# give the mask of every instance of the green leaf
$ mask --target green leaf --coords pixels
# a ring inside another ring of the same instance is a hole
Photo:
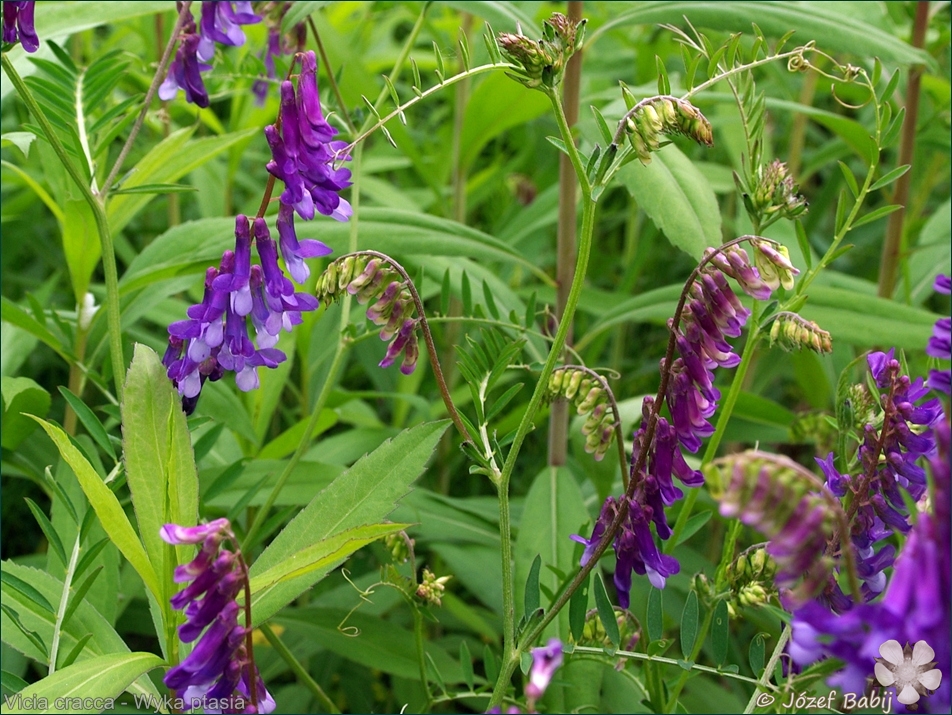
[[[94,469],[59,427],[45,421],[36,419],[55,444],[64,460],[69,464],[77,478],[86,496],[97,515],[106,533],[144,581],[147,587],[157,599],[163,594],[155,571],[144,548],[116,496],[103,482]]]
[[[750,644],[748,655],[750,667],[755,677],[759,677],[764,668],[765,648],[766,639],[769,637],[767,633],[757,633],[753,638]]]
[[[713,647],[714,663],[719,666],[723,664],[727,657],[729,642],[729,612],[726,600],[719,600],[714,610],[713,618],[711,628]]]
[[[921,350],[928,341],[935,323],[942,316],[927,310],[906,305],[875,296],[875,285],[870,284],[870,293],[865,293],[854,290],[813,285],[809,291],[809,300],[799,312],[802,316],[817,323],[822,328],[830,332],[835,345],[840,341],[863,348],[885,345],[894,346],[898,349]]]
[[[601,137],[606,146],[612,143],[613,134],[602,114],[595,106],[590,106],[595,119]]]
[[[410,524],[392,523],[386,523],[358,527],[338,533],[304,549],[264,572],[251,579],[252,605],[266,596],[271,587],[290,579],[296,578],[338,562],[360,548],[376,540],[408,528]]]
[[[159,183],[155,184],[148,184],[127,188],[119,188],[111,191],[111,195],[150,194],[166,194],[192,192],[199,191],[196,187],[190,185],[169,183],[164,184]]]
[[[697,597],[696,592],[692,590],[688,594],[681,616],[680,631],[680,642],[682,653],[685,659],[691,659],[696,640],[697,634],[699,614]]]
[[[839,167],[848,187],[851,192],[853,197],[856,198],[859,196],[859,188],[857,184],[856,179],[849,167],[842,161],[838,161]]]
[[[678,546],[688,539],[700,529],[713,515],[713,511],[709,510],[694,515],[689,518],[680,536],[674,546]]]
[[[39,636],[36,632],[29,629],[22,623],[18,613],[4,602],[0,607],[4,616],[10,621],[17,630],[17,632],[27,638],[27,639],[40,655],[39,658],[48,660],[49,656],[48,650],[45,642]],[[12,642],[15,640],[15,636],[5,635],[5,640]],[[9,634],[9,624],[3,633]]]
[[[874,191],[889,185],[908,172],[911,166],[907,164],[898,167],[886,173],[870,187],[869,191]]]
[[[423,424],[404,431],[361,459],[316,496],[284,529],[258,558],[250,570],[253,578],[266,572],[294,554],[331,536],[355,527],[380,522],[393,510],[395,503],[406,494],[412,482],[420,475],[448,424],[443,421]],[[278,584],[259,600],[253,610],[255,624],[264,621],[328,572],[330,566]]]
[[[130,684],[142,675],[165,663],[162,659],[152,653],[123,653],[104,655],[79,662],[56,672],[30,685],[19,693],[10,703],[11,707],[4,707],[3,713],[27,713],[36,711],[27,704],[34,702],[46,702],[43,711],[59,698],[71,703],[64,708],[75,713],[101,713],[102,707],[92,707],[96,698],[116,698],[128,688]]]
[[[524,34],[529,37],[537,38],[542,36],[542,31],[532,15],[522,8],[520,3],[490,0],[490,1],[441,0],[437,4],[446,6],[482,18],[501,30],[507,32],[515,32],[517,24],[521,26]]]
[[[330,0],[307,1],[296,2],[289,6],[287,12],[282,19],[282,30],[286,33],[290,32],[298,24],[305,21],[315,12],[322,7],[330,4]]]
[[[922,228],[917,241],[907,262],[910,298],[913,304],[919,304],[934,293],[934,280],[938,274],[943,273],[947,275],[952,274],[952,200],[945,200],[935,211]],[[904,286],[900,284],[897,288],[897,295],[903,290]]]
[[[474,675],[472,658],[466,639],[460,641],[459,656],[460,664],[463,674],[463,679],[470,691],[474,689]]]
[[[42,599],[47,602],[58,602],[62,595],[64,586],[62,582],[45,572],[4,561],[1,566],[4,579],[3,597],[4,605],[10,604],[15,607],[23,624],[38,634],[42,642],[51,643],[55,618],[52,608],[47,609],[28,597],[7,586],[7,577],[12,576],[20,583],[27,583],[42,595]],[[79,603],[69,622],[64,623],[61,632],[61,652],[73,652],[81,641],[91,634],[77,660],[81,660],[109,653],[129,654],[129,648],[109,623],[89,601],[85,600]],[[44,651],[39,651],[24,637],[20,635],[3,614],[3,639],[19,651],[43,664],[47,663],[47,656]],[[128,689],[132,692],[159,697],[157,689],[147,677],[142,677]]]
[[[579,642],[583,636],[585,621],[587,613],[589,601],[589,595],[590,573],[571,597],[569,607],[569,616],[570,628],[574,641]]]
[[[651,25],[662,23],[681,24],[687,16],[696,28],[707,28],[729,32],[750,32],[751,18],[756,18],[759,27],[766,36],[780,38],[791,30],[796,30],[795,37],[803,42],[814,40],[819,48],[835,47],[838,51],[864,57],[878,56],[882,60],[906,64],[923,63],[935,67],[935,60],[925,52],[915,48],[888,32],[864,22],[848,9],[839,9],[836,4],[811,4],[809,12],[802,12],[800,8],[779,3],[740,2],[718,3],[689,1],[685,2],[645,2],[630,11],[617,14],[599,28],[599,33],[605,33],[615,26],[636,24]]]
[[[156,353],[146,346],[137,343],[126,379],[122,406],[123,446],[127,478],[140,532],[151,562],[157,573],[167,574],[184,557],[190,557],[191,547],[178,547],[179,554],[159,537],[163,524],[172,523],[188,526],[198,523],[198,482],[186,420],[177,395]],[[169,597],[163,590],[163,598]]]
[[[500,261],[520,264],[547,283],[552,282],[541,268],[498,239],[454,221],[403,210],[388,208],[361,208],[361,237],[377,250],[394,256],[417,255],[423,256],[470,257],[487,261]],[[120,292],[124,294],[157,281],[182,275],[201,275],[207,266],[219,262],[223,250],[234,247],[234,218],[212,218],[189,222],[175,226],[153,240],[132,262],[120,282]],[[349,225],[330,221],[321,224],[321,239],[336,251],[346,253],[349,239]]]
[[[49,410],[51,402],[49,393],[31,378],[3,376],[0,380],[0,392],[3,404],[2,427],[0,434],[0,443],[4,449],[15,450],[26,437],[37,428],[35,422],[24,414],[45,417]]]
[[[63,621],[64,626],[68,624],[71,617],[82,603],[87,593],[104,567],[99,566],[89,574],[85,580],[77,587],[64,614]]]
[[[895,204],[880,207],[857,219],[852,225],[854,229],[865,224],[870,223],[904,208],[902,205]]]
[[[59,338],[54,335],[40,322],[19,305],[10,300],[4,296],[0,296],[0,316],[2,320],[20,328],[47,345],[66,361],[71,362],[71,355],[69,350],[65,348]]]
[[[530,568],[525,587],[524,596],[524,615],[527,619],[540,608],[540,582],[541,556],[537,554]]]
[[[594,593],[596,605],[600,619],[608,637],[614,647],[618,648],[620,641],[620,637],[618,625],[613,607],[609,599],[603,582],[600,574],[596,573],[594,580]]]
[[[57,387],[61,394],[73,410],[77,417],[98,445],[116,462],[117,459],[113,445],[104,427],[99,419],[83,401],[64,386]]]
[[[54,611],[53,606],[39,591],[26,581],[7,571],[2,571],[0,574],[0,583],[3,583],[6,587],[17,591],[33,603],[41,607],[51,615]]]
[[[190,127],[175,131],[152,148],[136,165],[133,173],[121,187],[126,191],[123,195],[116,196],[109,201],[107,211],[110,227],[114,234],[118,234],[140,210],[152,200],[154,194],[133,194],[130,189],[156,184],[172,183],[224,152],[257,134],[257,128],[219,136],[191,139],[195,127]]]
[[[322,648],[368,668],[419,682],[420,675],[419,664],[413,632],[381,617],[356,611],[321,608],[296,608],[285,610],[275,621],[285,628],[285,637],[296,635],[314,643],[319,643]],[[440,673],[447,682],[463,683],[463,673],[458,663],[437,643],[430,641],[424,645],[425,653],[431,656]]]
[[[307,417],[289,428],[276,437],[263,447],[257,455],[256,459],[281,459],[291,454],[300,443],[311,417]],[[311,435],[311,440],[328,430],[338,422],[338,414],[333,410],[324,408],[321,413]]]
[[[663,607],[662,600],[663,590],[651,587],[648,597],[646,614],[647,628],[650,642],[660,641],[663,633]]]
[[[546,568],[542,570],[539,583],[554,593],[560,588],[561,580],[548,566],[568,574],[576,568],[575,543],[570,538],[584,524],[592,520],[584,505],[584,498],[573,474],[567,467],[547,467],[540,470],[526,496],[515,546],[515,578],[517,586],[516,602],[525,601],[524,586],[528,581],[533,563],[539,554]],[[545,632],[545,637],[558,637],[565,641],[569,631],[568,612],[562,611]]]
[[[59,558],[61,563],[65,567],[67,564],[67,557],[62,543],[54,527],[45,514],[35,502],[29,498],[25,498],[26,503],[47,539],[50,546],[55,552]]]
[[[37,136],[31,132],[20,131],[18,132],[7,132],[0,135],[0,146],[16,146],[20,151],[24,158],[28,157],[30,146]]]
[[[487,643],[484,647],[483,659],[484,669],[486,676],[488,682],[495,682],[498,676],[498,661],[497,661],[490,645]]]
[[[653,154],[651,163],[646,166],[637,161],[629,163],[619,171],[618,176],[621,182],[673,245],[683,250],[695,259],[700,259],[705,247],[721,245],[721,217],[716,197],[707,180],[697,168],[677,147],[672,144]]]
[[[58,665],[60,669],[65,668],[74,663],[82,651],[85,649],[86,645],[92,637],[92,633],[88,633],[78,641],[74,647],[69,652],[61,661]]]

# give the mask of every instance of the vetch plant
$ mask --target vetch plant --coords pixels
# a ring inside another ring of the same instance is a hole
[[[408,3],[169,2],[167,6],[3,3],[3,154],[3,708],[18,711],[68,697],[184,712],[738,712],[841,693],[855,704],[875,679],[898,706],[948,711],[950,682],[948,176],[940,157],[949,129],[940,87],[948,69],[948,6],[893,3],[858,17],[838,6],[726,8],[563,6]]]

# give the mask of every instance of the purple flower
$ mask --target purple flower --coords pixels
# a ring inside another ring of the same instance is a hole
[[[166,687],[182,692],[191,709],[201,706],[207,700],[232,700],[251,699],[246,680],[253,675],[256,679],[258,701],[254,710],[243,709],[244,712],[271,713],[275,708],[275,704],[252,662],[246,643],[247,630],[237,623],[241,609],[236,600],[248,577],[239,556],[221,547],[224,541],[235,541],[227,518],[189,528],[169,523],[160,528],[160,538],[173,545],[203,544],[194,561],[175,568],[175,582],[192,582],[170,600],[175,610],[184,610],[187,620],[179,628],[179,638],[186,643],[199,639],[195,647],[183,661],[169,670],[164,679]],[[237,688],[240,698],[234,697]]]
[[[307,52],[304,56],[297,92],[292,82],[286,81],[281,84],[281,114],[280,131],[277,124],[265,128],[266,137],[272,152],[272,161],[267,164],[268,171],[286,185],[280,197],[281,202],[292,207],[303,220],[311,220],[316,212],[346,222],[353,213],[349,203],[340,197],[339,192],[349,186],[351,173],[348,169],[334,167],[335,162],[349,160],[350,156],[340,153],[347,146],[345,142],[331,141],[338,131],[325,120],[320,106],[316,76],[316,58],[314,52]]]
[[[937,452],[930,462],[935,490],[932,501],[933,513],[921,513],[904,544],[883,599],[877,602],[857,605],[840,616],[817,603],[811,602],[793,612],[792,639],[789,654],[801,668],[828,656],[843,661],[843,667],[827,683],[848,692],[862,693],[883,645],[892,639],[900,644],[926,642],[935,652],[936,665],[942,674],[938,689],[926,701],[926,712],[946,712],[950,706],[950,681],[952,665],[950,604],[952,600],[952,558],[950,554],[950,475],[949,456],[950,430],[948,418],[944,416],[935,426]]]
[[[190,11],[186,10],[185,19],[182,26],[180,43],[175,58],[169,67],[167,77],[160,86],[158,92],[160,99],[167,101],[175,97],[180,88],[185,91],[187,101],[203,108],[207,108],[209,104],[209,97],[200,73],[211,69],[211,65],[201,62],[198,56],[198,48],[201,38],[196,32],[194,19]]]
[[[545,647],[533,648],[531,652],[532,658],[532,663],[529,674],[529,679],[525,687],[526,696],[530,703],[538,700],[543,696],[556,670],[561,666],[563,661],[562,644],[559,639],[555,638],[549,640]]]
[[[39,46],[39,41],[34,26],[34,10],[35,2],[29,1],[25,2],[3,2],[3,17],[2,38],[3,42],[13,44],[19,41],[26,52],[35,53]]]
[[[278,214],[277,227],[280,238],[281,252],[291,275],[297,283],[302,284],[306,281],[309,275],[309,270],[303,258],[322,257],[332,253],[332,249],[322,242],[311,238],[298,241],[294,226],[294,213],[291,207],[281,203]]]
[[[214,56],[215,42],[230,46],[240,46],[244,44],[246,37],[240,26],[260,22],[262,18],[254,13],[250,2],[207,2],[202,2],[202,16],[200,24],[200,34],[201,38],[197,52],[199,59],[207,62]]]
[[[206,274],[203,302],[187,310],[188,319],[169,325],[169,346],[163,358],[169,377],[183,396],[183,407],[188,414],[192,411],[206,379],[218,380],[226,370],[236,372],[236,385],[245,392],[259,387],[258,367],[274,368],[286,359],[285,353],[275,348],[281,329],[289,331],[303,320],[300,313],[318,308],[318,300],[309,294],[295,292],[293,283],[285,276],[278,263],[278,249],[263,218],[254,219],[253,238],[262,264],[252,264],[252,227],[247,217],[236,216],[235,251],[225,250],[218,269],[209,268]],[[309,239],[297,242],[288,212],[279,215],[278,226],[284,258],[295,278],[306,279],[309,273],[304,258],[325,255],[331,251],[321,242]],[[248,326],[249,318],[255,334],[253,341],[249,336]]]

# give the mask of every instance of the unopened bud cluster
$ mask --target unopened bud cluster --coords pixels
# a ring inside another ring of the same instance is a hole
[[[379,367],[390,367],[402,353],[403,357],[400,369],[403,374],[409,375],[414,371],[419,357],[419,347],[416,331],[419,320],[413,317],[415,305],[412,295],[399,273],[383,259],[364,255],[349,255],[332,262],[318,279],[315,290],[320,300],[337,300],[346,292],[356,297],[360,305],[369,304],[366,314],[368,319],[381,328],[380,335],[381,340],[390,341],[385,357],[379,362]]]
[[[578,415],[589,415],[582,428],[582,432],[586,437],[585,449],[587,453],[593,453],[596,461],[601,461],[611,444],[616,425],[613,412],[604,383],[587,372],[569,367],[555,370],[550,377],[548,389],[549,400],[562,397],[574,403]]]
[[[384,542],[387,549],[390,553],[395,563],[405,563],[409,558],[411,553],[411,549],[415,544],[414,540],[409,538],[403,531],[395,534],[391,534],[385,537]]]
[[[728,610],[732,618],[736,616],[737,610],[742,607],[758,607],[766,604],[777,593],[773,583],[777,570],[776,565],[763,547],[740,555],[727,569],[727,578],[731,588],[731,599],[728,603]]]
[[[800,350],[806,348],[818,353],[828,353],[832,351],[832,340],[829,332],[822,329],[815,323],[805,319],[794,313],[782,313],[777,317],[772,326],[770,334],[771,347],[776,344],[786,351]]]
[[[445,591],[445,584],[453,577],[449,576],[443,576],[438,578],[428,568],[424,568],[422,575],[422,580],[416,591],[416,595],[422,600],[430,605],[441,606],[441,599]]]
[[[646,165],[651,162],[651,153],[658,150],[661,145],[661,135],[681,134],[707,146],[713,146],[713,135],[710,123],[698,109],[688,102],[672,97],[658,97],[644,103],[627,118],[628,140],[638,158]]]
[[[554,13],[549,19],[543,22],[543,39],[533,40],[521,34],[521,30],[516,33],[499,33],[497,40],[500,48],[505,57],[521,67],[523,76],[509,75],[529,88],[537,88],[541,86],[554,87],[559,84],[566,64],[571,57],[583,44],[585,20],[576,22],[559,13]]]
[[[790,219],[796,218],[807,211],[808,204],[805,198],[799,194],[799,187],[788,173],[787,165],[776,159],[769,164],[758,168],[756,179],[750,195],[751,208],[761,219],[761,223],[780,217]]]
[[[749,451],[720,459],[708,466],[708,482],[720,503],[720,515],[729,518],[738,518],[770,539],[765,551],[776,564],[775,582],[778,589],[785,591],[791,602],[802,603],[817,595],[828,583],[832,575],[834,563],[825,555],[826,542],[836,523],[837,514],[835,505],[810,489],[817,489],[816,479],[800,465],[785,457],[753,451]],[[759,590],[748,590],[747,598],[758,598]]]

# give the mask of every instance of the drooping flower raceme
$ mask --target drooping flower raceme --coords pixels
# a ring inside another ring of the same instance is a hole
[[[935,693],[928,696],[925,712],[947,712],[950,707],[950,680],[952,676],[952,652],[949,635],[952,625],[949,606],[952,601],[952,565],[950,521],[950,427],[947,415],[934,425],[937,452],[929,461],[933,478],[934,491],[929,501],[933,511],[920,513],[905,542],[882,600],[857,605],[842,614],[835,614],[814,600],[793,613],[790,655],[799,666],[805,667],[824,657],[833,657],[843,661],[843,667],[827,683],[846,692],[862,693],[884,645],[890,641],[912,646],[923,640],[933,651],[936,667],[942,676]],[[899,703],[913,705],[922,693],[915,691],[896,694]],[[933,678],[922,685],[936,684]]]
[[[225,541],[235,542],[228,519],[219,519],[206,524],[190,528],[168,523],[160,529],[160,537],[171,545],[201,545],[200,551],[191,562],[175,567],[174,581],[189,584],[171,599],[172,608],[185,611],[186,622],[179,626],[179,636],[183,643],[199,642],[182,662],[170,669],[163,679],[167,687],[179,693],[190,709],[201,708],[207,711],[271,713],[275,710],[275,702],[267,690],[248,651],[248,632],[237,620],[242,610],[236,600],[248,577],[241,556],[222,547]],[[252,702],[252,681],[257,702]],[[230,703],[230,707],[221,707],[223,703]]]
[[[188,414],[193,410],[205,379],[218,380],[227,370],[235,373],[237,386],[246,392],[259,386],[257,367],[275,367],[286,359],[286,355],[275,347],[281,329],[289,331],[302,321],[301,313],[318,308],[318,300],[308,293],[295,292],[293,283],[285,276],[278,263],[278,249],[263,218],[255,218],[253,224],[254,240],[261,263],[252,265],[252,224],[247,217],[240,215],[236,218],[236,249],[225,251],[219,267],[207,269],[203,302],[187,309],[188,318],[169,325],[169,346],[163,358],[169,377],[183,396],[183,407]],[[327,255],[332,250],[319,241],[308,239],[300,241],[279,212],[278,225],[282,253],[293,277],[301,283],[308,277],[308,270],[302,259]],[[256,337],[249,338],[249,321]]]
[[[26,52],[31,53],[36,52],[39,46],[39,41],[34,26],[34,10],[35,2],[31,1],[21,2],[6,2],[2,3],[3,16],[2,21],[2,39],[4,43],[14,44],[19,41]]]
[[[688,467],[681,449],[697,452],[705,438],[715,431],[708,420],[715,412],[720,393],[713,385],[715,367],[735,367],[741,361],[724,338],[739,336],[749,314],[727,283],[725,275],[734,278],[748,295],[763,300],[771,295],[772,287],[765,282],[742,249],[733,246],[723,250],[707,249],[705,266],[691,285],[679,327],[672,326],[678,356],[670,365],[670,377],[665,397],[671,414],[671,421],[659,416],[651,443],[646,445],[648,428],[654,405],[652,398],[646,398],[643,405],[644,418],[634,436],[630,479],[634,486],[630,496],[610,497],[605,502],[590,538],[572,537],[587,546],[581,559],[583,566],[590,560],[598,543],[622,507],[628,511],[613,542],[617,563],[614,579],[620,606],[628,608],[632,572],[648,576],[654,586],[664,588],[666,578],[679,572],[678,560],[659,552],[649,526],[653,522],[658,538],[669,539],[671,532],[664,510],[684,495],[674,484],[672,475],[687,486],[700,486],[704,481],[701,473]],[[798,272],[780,251],[771,249],[767,258],[774,268],[778,286]],[[643,469],[638,473],[633,472],[642,452],[647,452]],[[771,245],[766,242],[753,243],[755,251]]]
[[[281,203],[290,206],[303,220],[310,220],[318,213],[346,222],[353,213],[350,204],[340,196],[340,191],[349,186],[351,173],[347,168],[334,167],[336,163],[351,158],[341,153],[347,142],[333,141],[338,131],[325,120],[320,104],[317,82],[317,65],[315,53],[310,51],[303,54],[301,71],[297,91],[291,81],[281,83],[281,109],[280,122],[264,128],[273,159],[267,165],[268,171],[286,185],[280,197]]]

